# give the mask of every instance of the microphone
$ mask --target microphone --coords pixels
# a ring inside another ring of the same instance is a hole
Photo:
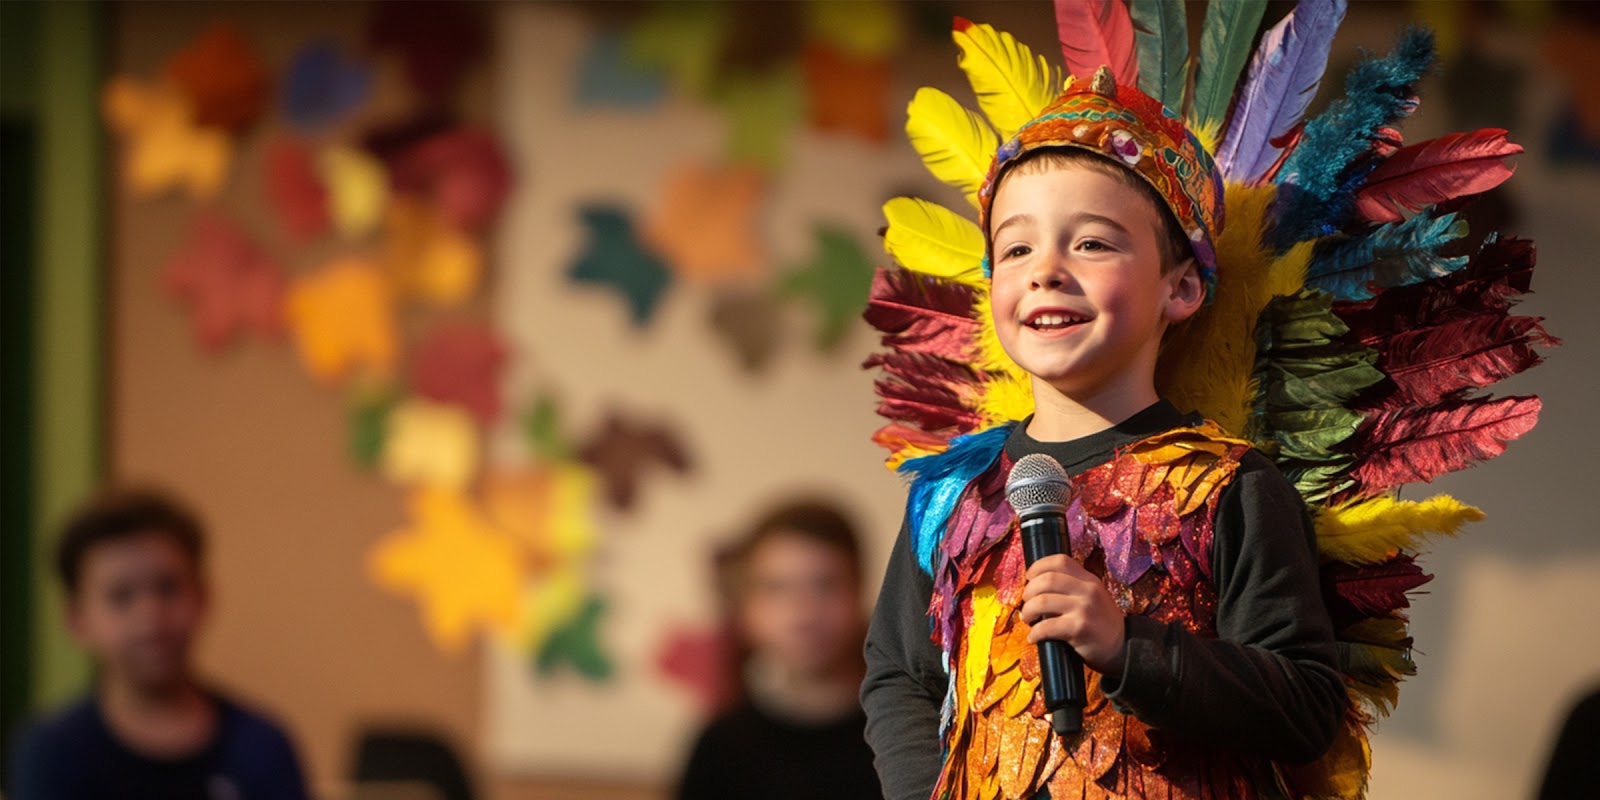
[[[1070,499],[1071,490],[1066,473],[1057,461],[1045,454],[1029,454],[1017,461],[1010,470],[1005,487],[1007,499],[1019,518],[1025,561],[1030,566],[1041,558],[1068,552],[1068,537],[1065,512]],[[1084,667],[1080,656],[1064,641],[1044,640],[1037,645],[1046,709],[1050,712],[1053,730],[1060,735],[1076,734],[1082,729],[1082,715],[1086,702]]]

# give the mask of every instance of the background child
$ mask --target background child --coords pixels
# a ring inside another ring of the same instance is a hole
[[[717,717],[698,737],[677,795],[684,800],[716,798],[817,798],[877,800],[881,795],[862,733],[865,718],[856,699],[861,677],[862,608],[859,545],[853,525],[837,509],[821,503],[799,503],[776,509],[758,522],[724,559],[723,580],[735,633],[739,690],[732,710]]]
[[[977,198],[993,270],[990,287],[994,329],[1007,355],[1031,376],[1035,413],[1020,424],[956,441],[945,453],[906,463],[917,478],[868,637],[863,701],[878,767],[888,798],[1083,796],[1238,797],[1272,793],[1279,783],[1272,762],[1310,761],[1326,751],[1346,702],[1330,625],[1319,595],[1311,525],[1296,491],[1261,453],[1157,397],[1154,375],[1163,335],[1202,307],[1216,266],[1210,239],[1219,224],[1221,193],[1209,157],[1189,133],[1149,98],[1103,73],[1076,84],[1002,147]],[[1032,452],[1054,457],[1073,478],[1072,555],[1042,560],[1024,572],[1013,512],[1003,497],[1009,465]],[[1042,710],[1035,645],[1046,637],[1069,642],[1090,668],[1083,733],[1054,736]]]
[[[14,755],[12,796],[18,800],[67,800],[108,797],[213,800],[297,800],[307,795],[292,744],[280,727],[202,683],[194,671],[191,648],[208,612],[208,592],[201,574],[205,537],[195,517],[171,499],[149,492],[110,492],[87,504],[66,524],[58,545],[57,566],[66,591],[70,632],[95,658],[98,679],[92,692],[26,732]]]

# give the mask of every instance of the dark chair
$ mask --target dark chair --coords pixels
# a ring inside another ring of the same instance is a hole
[[[363,784],[407,782],[424,784],[436,790],[443,800],[473,800],[476,796],[460,759],[455,751],[444,738],[434,733],[412,730],[374,729],[363,732],[358,739],[352,779],[358,788]]]

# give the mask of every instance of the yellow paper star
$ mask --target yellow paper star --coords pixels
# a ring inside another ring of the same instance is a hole
[[[347,237],[358,238],[372,231],[383,218],[390,196],[387,171],[381,162],[362,151],[347,147],[331,147],[321,154],[319,165],[324,184],[328,187],[329,214],[336,228]]]
[[[371,264],[358,259],[343,259],[330,264],[314,275],[298,278],[288,291],[286,314],[303,363],[313,376],[326,381],[337,380],[358,365],[381,377],[392,373],[398,354],[398,347],[391,291],[381,272]]]
[[[510,633],[516,622],[523,589],[523,562],[514,539],[490,523],[460,492],[440,489],[424,489],[413,494],[410,500],[412,526],[389,534],[370,551],[367,567],[370,580],[387,591],[415,597],[421,608],[423,624],[434,642],[446,652],[459,653],[475,632]]]
[[[476,470],[478,459],[478,434],[471,414],[459,407],[414,399],[401,404],[391,411],[386,421],[386,432],[381,459],[381,470],[389,480],[404,485],[420,485],[463,490],[470,482]]]
[[[131,192],[140,197],[154,196],[174,187],[181,187],[198,199],[214,199],[226,179],[232,157],[232,142],[222,129],[195,126],[192,106],[185,96],[174,87],[164,82],[147,82],[125,76],[112,79],[102,96],[103,112],[109,126],[125,140],[124,181]]]
[[[762,251],[756,239],[755,217],[765,188],[765,181],[760,171],[751,167],[719,167],[689,163],[677,169],[667,180],[662,199],[655,212],[644,224],[643,239],[661,253],[677,273],[684,278],[709,282],[724,282],[749,277],[759,270],[763,261]]]
[[[482,255],[476,241],[470,236],[452,227],[431,207],[417,199],[403,196],[395,199],[389,208],[386,225],[385,266],[399,293],[441,306],[455,306],[467,299],[477,288],[481,272]]]

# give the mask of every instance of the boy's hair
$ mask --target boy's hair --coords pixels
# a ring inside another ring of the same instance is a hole
[[[1080,167],[1115,179],[1121,183],[1138,191],[1161,221],[1156,232],[1161,258],[1161,274],[1166,275],[1194,256],[1188,239],[1165,201],[1150,183],[1128,169],[1099,154],[1081,148],[1065,147],[1053,147],[1034,150],[1024,154],[1007,166],[996,180],[996,193],[1007,177],[1014,175],[1038,174],[1073,167]],[[989,231],[985,230],[986,249],[992,254],[993,241]]]
[[[859,540],[855,527],[848,517],[833,505],[818,501],[799,501],[775,508],[761,518],[736,542],[718,555],[718,569],[725,594],[730,602],[736,602],[742,591],[744,572],[750,556],[764,543],[778,536],[793,535],[827,546],[843,555],[858,581],[862,571]]]
[[[81,507],[63,526],[56,550],[56,568],[69,596],[76,595],[81,579],[83,564],[89,551],[98,544],[133,536],[153,533],[166,536],[188,555],[198,571],[204,552],[204,532],[195,515],[173,498],[157,491],[146,489],[118,489],[104,492]]]

